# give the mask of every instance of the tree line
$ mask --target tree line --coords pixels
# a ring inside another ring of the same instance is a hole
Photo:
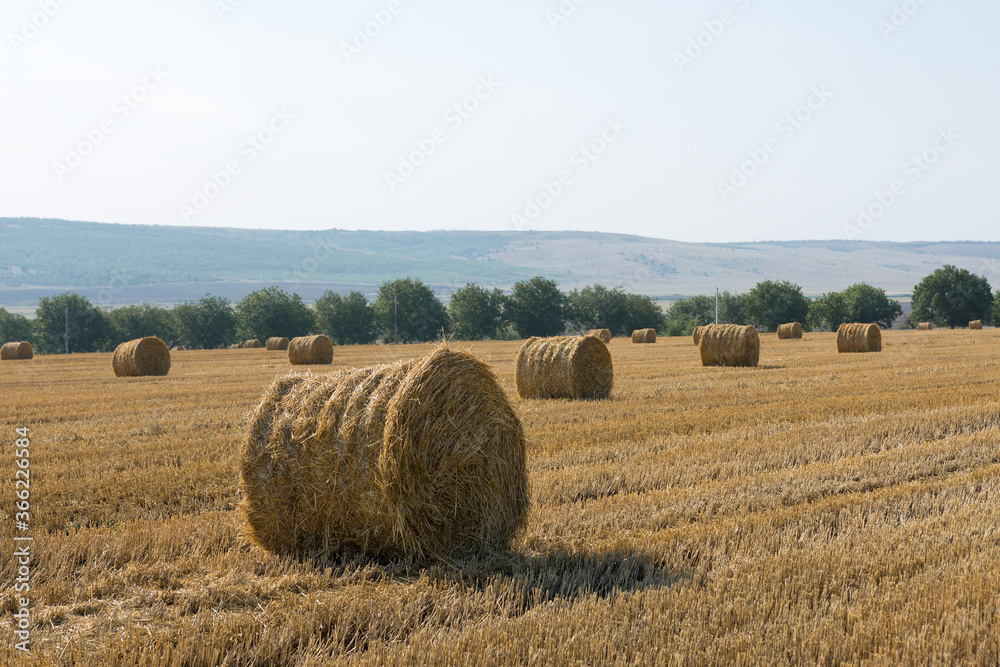
[[[538,276],[515,284],[510,294],[469,283],[454,292],[447,307],[420,279],[405,278],[381,283],[373,303],[358,291],[344,296],[328,290],[311,307],[297,294],[270,287],[255,291],[233,305],[225,298],[208,295],[198,301],[180,304],[170,309],[150,304],[130,305],[105,312],[74,291],[40,299],[34,321],[0,308],[0,342],[27,340],[43,355],[64,351],[68,326],[70,352],[110,351],[121,342],[154,334],[170,344],[196,349],[214,349],[252,338],[263,341],[272,336],[296,337],[316,333],[326,334],[336,345],[428,341],[450,336],[460,340],[509,339],[583,332],[595,328],[607,328],[616,336],[628,335],[635,329],[651,327],[666,335],[689,335],[696,326],[716,322],[716,296],[697,296],[676,301],[665,314],[651,298],[596,284],[564,293],[554,281]],[[722,293],[718,299],[719,323],[754,324],[763,331],[775,331],[780,323],[797,321],[812,329],[835,330],[843,322],[875,322],[886,329],[902,316],[902,307],[882,290],[862,282],[811,300],[803,295],[800,285],[764,280],[745,294]],[[994,296],[987,279],[949,265],[927,276],[913,289],[911,323],[929,321],[944,327],[964,326],[977,318],[987,324],[1000,323],[1000,291]]]
[[[40,299],[34,321],[0,308],[0,341],[28,340],[41,355],[65,351],[67,334],[70,352],[108,352],[122,342],[154,334],[171,345],[182,345],[190,349],[216,349],[249,339],[265,340],[273,336],[295,337],[323,332],[337,345],[429,341],[450,337],[465,341],[491,338],[512,339],[582,331],[591,328],[609,328],[617,335],[626,335],[636,328],[663,328],[663,312],[651,298],[597,285],[563,294],[556,282],[540,276],[516,283],[510,294],[469,283],[454,292],[447,307],[420,279],[405,278],[382,283],[373,303],[358,291],[345,296],[328,290],[310,307],[297,293],[290,294],[276,286],[254,291],[235,304],[222,297],[207,295],[199,300],[167,308],[147,303],[103,310],[75,291]]]

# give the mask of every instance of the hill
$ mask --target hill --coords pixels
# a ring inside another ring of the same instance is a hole
[[[332,230],[290,231],[132,225],[0,217],[0,307],[32,307],[40,296],[73,289],[106,306],[148,301],[167,303],[197,298],[208,292],[236,299],[261,286],[278,284],[312,301],[327,289],[359,290],[372,295],[380,282],[403,276],[419,277],[444,297],[467,282],[508,289],[514,282],[540,274],[556,280],[564,291],[597,282],[666,299],[725,290],[742,293],[764,279],[789,280],[802,286],[807,295],[817,295],[863,281],[884,288],[889,294],[906,296],[923,276],[945,264],[956,264],[1000,284],[1000,243],[962,242],[899,243],[854,241],[812,241],[715,244],[690,243],[628,235],[586,232],[482,231],[390,232]]]

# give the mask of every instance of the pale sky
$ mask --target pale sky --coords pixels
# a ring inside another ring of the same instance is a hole
[[[554,0],[466,3],[417,0],[276,3],[259,0],[178,0],[169,3],[66,0],[7,0],[0,24],[0,120],[0,216],[50,217],[102,222],[288,229],[380,229],[575,230],[629,233],[687,241],[732,241],[859,238],[873,240],[1000,240],[996,201],[1000,147],[1000,3],[995,0],[714,0]]]

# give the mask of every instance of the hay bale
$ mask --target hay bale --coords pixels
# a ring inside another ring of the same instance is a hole
[[[265,346],[268,351],[284,351],[288,349],[289,341],[286,337],[272,337],[267,339]]]
[[[652,328],[648,328],[646,329],[641,329],[633,331],[632,336],[632,343],[656,343],[656,330]]]
[[[291,365],[323,365],[332,363],[333,355],[333,345],[327,336],[321,334],[319,335],[293,338],[288,345],[288,358]]]
[[[699,345],[702,335],[704,331],[708,325],[704,325],[702,326],[696,326],[693,332],[693,339],[695,346]]]
[[[983,330],[983,324],[981,320],[974,320],[969,322],[969,330]]]
[[[169,371],[171,362],[169,349],[163,341],[154,336],[133,340],[120,344],[113,353],[113,369],[116,376],[121,377],[150,376],[165,376]]]
[[[234,343],[229,346],[229,349],[233,350],[238,349],[242,349],[242,345],[238,343]]]
[[[917,330],[924,331],[932,330],[934,325],[930,322],[923,322],[918,324]]]
[[[837,337],[837,345],[838,353],[849,353],[880,352],[882,348],[881,341],[881,331],[877,324],[853,323],[844,323],[838,328]]]
[[[20,342],[9,342],[0,347],[0,360],[29,360],[33,358],[33,347],[25,340]]]
[[[523,398],[554,398],[599,399],[608,397],[613,385],[613,371],[611,355],[603,340],[593,336],[567,336],[547,338],[530,338],[520,348],[516,361],[516,383],[519,396]]]
[[[258,349],[263,347],[259,340],[255,339],[251,339],[245,341],[242,346],[245,349]]]
[[[171,348],[170,348],[172,352],[175,351],[186,351],[185,347],[181,345],[178,345]]]
[[[758,331],[753,325],[742,326],[731,324],[708,325],[703,331],[699,343],[699,351],[703,366],[719,366],[754,367],[758,365],[760,347]]]
[[[374,557],[443,558],[506,549],[525,521],[529,505],[525,438],[521,424],[491,369],[472,355],[441,346],[426,358],[320,376],[289,376],[272,383],[253,414],[241,461],[242,510],[252,540],[264,549],[280,553],[304,554],[359,549]]]
[[[612,332],[608,329],[592,329],[587,331],[586,335],[590,336],[594,336],[602,340],[606,344],[610,343],[612,336]]]
[[[782,324],[778,326],[777,333],[779,339],[802,339],[803,331],[801,324],[797,322],[793,322],[791,323]]]

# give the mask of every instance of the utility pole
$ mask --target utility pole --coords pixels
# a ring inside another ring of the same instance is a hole
[[[65,308],[65,332],[64,336],[65,352],[68,356],[69,352],[69,326],[68,309],[68,305]]]
[[[716,291],[716,310],[715,323],[718,324],[719,322],[719,291],[717,286]]]

